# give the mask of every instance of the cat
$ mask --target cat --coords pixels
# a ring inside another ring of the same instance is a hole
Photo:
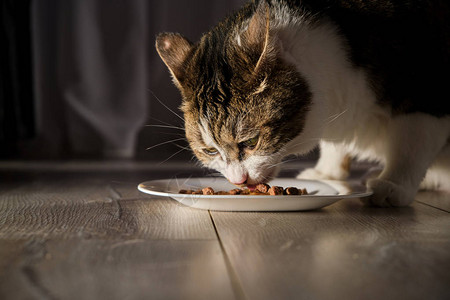
[[[320,146],[320,157],[315,167],[301,171],[297,178],[345,180],[349,174],[350,161],[357,159],[378,162],[383,166],[381,173],[367,181],[367,186],[373,190],[373,195],[368,198],[369,203],[376,206],[406,206],[412,203],[419,188],[450,190],[450,88],[450,6],[446,0],[427,1],[290,0],[252,1],[221,22],[194,44],[178,33],[160,33],[156,39],[156,49],[171,73],[174,83],[181,93],[186,136],[195,155],[205,166],[218,170],[232,183],[251,187],[276,176],[283,157],[293,154],[305,154]]]

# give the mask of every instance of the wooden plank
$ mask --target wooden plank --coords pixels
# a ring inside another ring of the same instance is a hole
[[[3,299],[33,298],[54,299],[234,299],[233,292],[219,244],[215,241],[207,240],[149,240],[139,239],[122,241],[104,240],[90,240],[74,238],[67,240],[36,240],[23,246],[21,254],[6,270],[7,274],[3,273],[0,290]]]
[[[152,197],[136,192],[136,185],[120,182],[119,187],[109,176],[95,175],[86,177],[77,175],[57,176],[35,176],[24,185],[17,185],[0,194],[0,299],[212,299],[234,299],[234,291],[220,245],[208,212],[187,208],[165,198]]]
[[[26,241],[22,240],[8,240],[0,239],[0,299],[37,299],[41,298],[39,293],[35,293],[35,291],[24,276],[17,277],[13,274],[22,268],[22,261],[21,257],[25,247]],[[30,255],[27,255],[28,261],[32,260],[34,255],[30,253]],[[14,276],[14,280],[10,280],[13,278]]]
[[[282,213],[237,213],[215,212],[211,213],[224,248],[244,293],[248,299],[441,299],[450,299],[450,219],[448,213],[417,203],[410,207],[398,209],[381,209],[362,206],[358,200],[345,200],[318,211]]]
[[[442,191],[422,191],[418,193],[416,197],[416,201],[432,206],[447,212],[450,212],[450,192]]]
[[[149,197],[143,194],[137,194],[135,185],[122,186],[123,197],[113,185],[107,184],[101,178],[95,180],[91,179],[87,180],[75,179],[71,181],[39,181],[23,187],[4,193],[0,198],[0,237],[12,239],[17,239],[29,237],[62,238],[81,236],[107,238],[121,236],[125,238],[178,239],[217,239],[215,231],[207,211],[203,211],[187,208],[167,199],[156,197]],[[136,196],[136,198],[125,197],[127,193]]]

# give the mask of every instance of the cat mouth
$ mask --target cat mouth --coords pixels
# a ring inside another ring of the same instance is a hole
[[[256,188],[257,185],[262,183],[266,183],[273,179],[277,174],[280,168],[276,167],[274,168],[268,168],[264,173],[257,176],[255,178],[249,177],[247,179],[244,183],[240,184],[236,184],[231,181],[225,176],[228,180],[231,183],[240,188],[247,188],[252,191]]]
[[[269,177],[265,176],[263,177],[266,179],[259,181],[250,181],[253,183],[235,184],[235,185],[240,188],[247,188],[251,191],[255,190],[257,185],[263,183],[265,183],[271,180],[272,178],[272,176]]]
[[[249,184],[245,186],[251,191],[254,191],[256,188],[257,184]]]
[[[248,180],[248,181],[245,185],[248,189],[253,190],[255,189],[257,185],[262,183],[266,183],[273,179],[275,176],[277,172],[277,169],[275,168],[271,169],[267,172],[267,174],[262,175],[261,177],[260,175],[261,179],[255,179],[257,180],[252,179]]]
[[[254,191],[256,188],[258,184],[243,184],[239,185],[236,185],[241,188],[246,188],[250,190],[250,191]]]

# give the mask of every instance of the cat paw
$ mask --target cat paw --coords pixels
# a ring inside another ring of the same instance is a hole
[[[373,194],[369,197],[361,200],[364,202],[375,206],[382,207],[401,207],[406,206],[413,202],[416,191],[409,189],[390,181],[381,179],[370,179],[367,183],[368,187],[373,190]]]

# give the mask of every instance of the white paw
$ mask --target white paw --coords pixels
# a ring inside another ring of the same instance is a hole
[[[300,174],[295,178],[300,179],[321,180],[330,180],[337,179],[332,176],[328,174],[325,174],[321,172],[314,168],[308,168],[299,173]]]
[[[371,179],[367,181],[367,186],[373,190],[373,195],[367,198],[370,204],[381,207],[388,207],[392,206],[397,207],[406,206],[413,202],[416,191],[413,189],[409,189],[397,184],[390,181],[385,180],[381,179]],[[364,203],[367,201],[363,199]]]

